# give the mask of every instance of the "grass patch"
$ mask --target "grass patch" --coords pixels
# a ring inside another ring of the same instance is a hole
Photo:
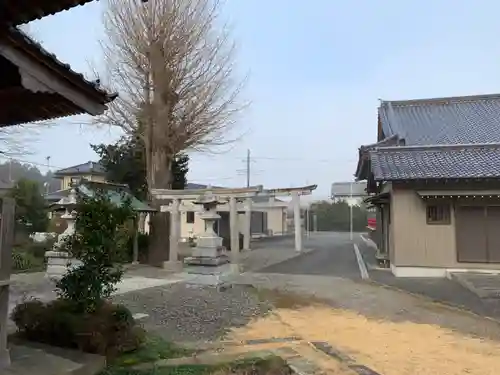
[[[287,292],[278,290],[262,288],[252,288],[255,294],[256,294],[260,301],[266,302],[270,302],[275,308],[292,309],[304,307],[321,304],[322,305],[330,303],[325,299],[320,298],[313,295],[305,295],[292,292]]]
[[[127,367],[136,365],[142,363],[153,362],[159,360],[187,356],[193,353],[193,351],[179,347],[174,344],[154,335],[148,335],[145,340],[145,341],[138,350],[128,353],[123,354],[115,358],[110,364],[114,367]]]
[[[130,368],[111,368],[100,374],[103,375],[290,375],[293,373],[284,360],[279,357],[273,357],[264,359],[257,358],[216,365],[185,365],[161,367],[149,370],[134,370]]]
[[[195,365],[179,365],[181,366],[165,367],[157,368],[149,370],[136,370],[129,368],[110,368],[101,373],[100,375],[208,375],[216,371],[213,366]]]

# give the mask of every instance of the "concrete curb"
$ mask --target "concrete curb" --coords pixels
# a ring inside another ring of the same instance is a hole
[[[475,317],[487,320],[500,325],[500,319],[495,318],[478,314],[468,309],[464,306],[445,301],[437,300],[422,294],[414,292],[411,292],[407,290],[370,279],[363,282],[388,289],[410,295],[426,302],[430,302],[440,306],[439,307],[447,309],[456,312],[464,313]]]
[[[337,349],[328,344],[328,342],[315,341],[309,343],[314,349],[321,352],[329,357],[334,359],[343,364],[348,368],[360,375],[380,375],[379,373],[372,369],[364,365],[357,363],[354,359]]]
[[[462,273],[450,273],[449,275],[450,279],[451,279],[478,296],[480,298],[492,298],[497,299],[500,297],[499,296],[498,292],[490,292],[482,290],[477,288],[470,282],[463,277]]]

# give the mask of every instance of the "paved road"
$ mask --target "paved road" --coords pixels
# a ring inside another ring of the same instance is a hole
[[[259,270],[259,272],[268,273],[294,274],[315,275],[335,276],[358,280],[362,278],[354,250],[353,243],[350,239],[349,233],[343,233],[325,232],[323,233],[315,233],[305,240],[305,248],[314,248],[313,252],[299,256],[287,261]],[[280,246],[288,246],[291,250],[293,247],[293,238],[281,241]],[[363,242],[358,234],[354,234],[354,242]]]

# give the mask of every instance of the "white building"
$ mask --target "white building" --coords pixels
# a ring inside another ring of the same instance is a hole
[[[350,205],[361,205],[364,199],[368,197],[366,190],[366,182],[337,182],[332,184],[331,189],[331,198],[335,203],[341,201],[346,201]]]

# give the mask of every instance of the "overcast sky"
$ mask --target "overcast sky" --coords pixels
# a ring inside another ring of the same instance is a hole
[[[243,171],[247,149],[252,150],[251,183],[274,187],[286,187],[315,183],[319,185],[315,198],[327,197],[331,182],[352,180],[357,160],[357,149],[362,144],[375,141],[377,124],[376,113],[379,98],[389,100],[500,92],[500,21],[500,2],[491,0],[466,1],[448,0],[397,1],[393,0],[308,0],[228,0],[224,11],[235,29],[235,37],[239,46],[238,64],[241,72],[250,72],[250,80],[244,95],[253,102],[238,126],[245,136],[230,149],[216,155],[192,155],[189,177],[190,182],[207,183],[226,186],[244,186],[246,177]],[[89,61],[99,69],[100,54],[99,40],[103,38],[101,15],[104,4],[100,1],[31,23],[30,30],[45,47],[80,72],[90,73]],[[49,129],[44,129],[30,147],[33,153],[24,158],[43,164],[49,155],[54,169],[97,159],[88,143],[111,142],[120,134],[114,129],[98,129],[77,125],[89,119],[70,118]]]

